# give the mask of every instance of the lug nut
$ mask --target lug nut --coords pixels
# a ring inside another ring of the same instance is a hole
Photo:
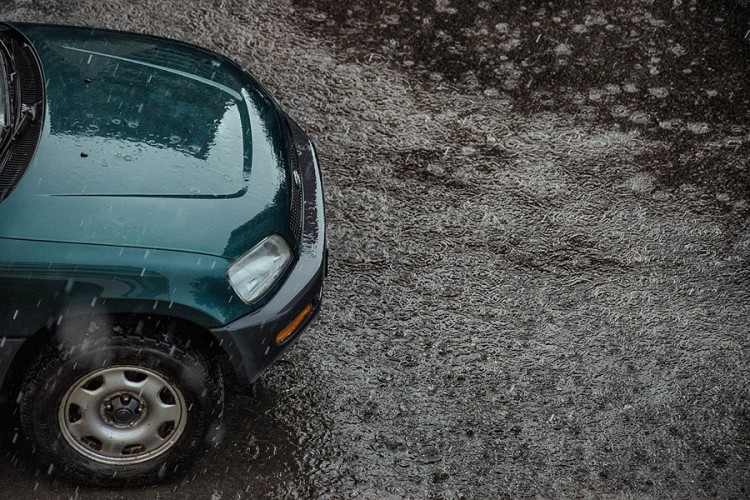
[[[105,408],[105,411],[112,411],[113,407],[112,406],[110,403],[107,403],[104,408]]]
[[[130,399],[130,395],[126,394],[125,394],[121,396],[121,399],[122,403],[126,405],[129,404],[131,397]]]

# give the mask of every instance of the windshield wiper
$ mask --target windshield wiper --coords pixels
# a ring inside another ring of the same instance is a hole
[[[39,103],[36,103],[32,105],[28,105],[22,104],[20,113],[15,122],[11,136],[11,141],[12,141],[19,137],[25,131],[29,124],[35,121],[37,117],[37,111]]]

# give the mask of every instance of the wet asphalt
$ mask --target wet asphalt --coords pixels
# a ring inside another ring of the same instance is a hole
[[[35,2],[18,0],[0,6],[5,19],[90,25],[152,33],[204,45],[231,56],[248,68],[317,141],[325,171],[331,262],[324,309],[317,323],[250,392],[231,387],[222,441],[184,476],[156,487],[132,491],[79,489],[39,470],[13,429],[5,429],[0,457],[0,498],[335,498],[666,497],[750,497],[750,9],[746,2],[681,0],[577,1],[295,1],[121,2],[109,0]]]

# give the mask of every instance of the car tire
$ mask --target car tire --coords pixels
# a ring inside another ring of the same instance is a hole
[[[104,334],[86,335],[71,343],[61,342],[40,354],[27,373],[18,402],[22,429],[36,456],[50,474],[59,474],[78,484],[109,487],[130,487],[152,484],[185,469],[206,451],[219,432],[223,410],[223,385],[220,371],[199,351],[186,342],[140,331],[138,335],[125,333],[122,327],[115,327]]]

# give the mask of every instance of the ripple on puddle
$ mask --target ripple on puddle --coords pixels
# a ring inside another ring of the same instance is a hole
[[[649,88],[648,91],[651,96],[658,98],[662,98],[667,97],[669,93],[667,89],[663,87],[656,87],[652,88]]]
[[[691,132],[695,134],[700,135],[708,133],[710,129],[710,127],[707,123],[703,122],[692,122],[687,124],[687,129]]]
[[[629,118],[631,122],[641,125],[646,125],[649,121],[649,116],[645,113],[641,111],[635,111],[631,113]]]
[[[682,128],[683,124],[682,120],[678,119],[670,119],[664,120],[659,122],[659,127],[665,130],[677,130]]]
[[[590,89],[589,92],[589,99],[594,101],[598,101],[601,100],[603,94],[602,90],[598,89]]]
[[[654,183],[655,179],[653,175],[645,172],[642,172],[637,174],[632,177],[626,182],[626,186],[631,190],[636,193],[642,194],[651,192],[654,188]]]
[[[627,117],[630,113],[629,109],[623,105],[616,105],[611,108],[610,113],[612,117],[617,118],[623,118]]]
[[[554,51],[556,55],[561,57],[564,56],[569,56],[572,54],[572,50],[570,46],[570,45],[562,43],[556,46],[554,50]]]

